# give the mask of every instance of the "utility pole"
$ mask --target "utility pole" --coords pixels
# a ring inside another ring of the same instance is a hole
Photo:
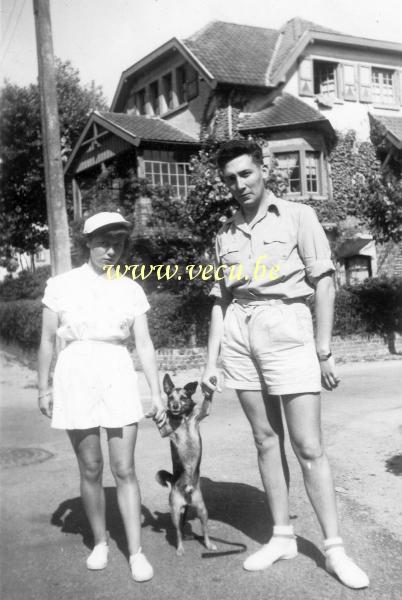
[[[47,213],[48,217],[50,256],[53,275],[67,271],[71,268],[70,247],[65,197],[64,178],[60,145],[60,132],[56,91],[56,83],[49,0],[33,0],[36,34],[38,64],[39,84],[41,106],[42,138],[45,172]]]

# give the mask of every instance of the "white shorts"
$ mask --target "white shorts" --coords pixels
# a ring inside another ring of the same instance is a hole
[[[246,303],[232,302],[227,309],[224,322],[224,335],[222,345],[222,357],[224,378],[227,387],[240,390],[261,390],[264,384],[271,395],[281,395],[303,393],[316,393],[321,391],[321,373],[315,345],[311,313],[305,302],[283,303],[277,300],[266,300]]]
[[[53,379],[53,408],[52,427],[62,429],[86,429],[96,427],[118,428],[138,421],[144,416],[138,389],[137,377],[130,354],[125,346],[101,341],[86,340],[71,342],[58,356]]]

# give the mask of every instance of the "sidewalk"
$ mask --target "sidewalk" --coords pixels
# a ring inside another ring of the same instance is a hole
[[[233,393],[229,390],[214,398],[212,415],[202,424],[204,451],[202,469],[204,497],[209,510],[211,535],[217,541],[218,553],[211,558],[198,539],[193,539],[189,532],[200,534],[200,524],[193,517],[188,526],[184,558],[176,557],[168,504],[168,492],[155,482],[155,472],[162,468],[171,469],[168,442],[161,439],[153,423],[143,420],[135,459],[142,492],[143,546],[155,568],[155,579],[142,586],[131,581],[125,555],[125,544],[113,481],[106,465],[104,478],[108,508],[108,526],[111,537],[111,557],[109,567],[103,572],[88,572],[84,561],[88,554],[89,534],[79,497],[77,468],[65,433],[51,429],[36,407],[35,374],[17,363],[11,355],[3,353],[1,418],[2,448],[36,449],[52,454],[48,460],[24,466],[7,466],[1,473],[2,600],[126,600],[130,598],[153,600],[215,599],[220,600],[320,600],[353,598],[399,600],[402,594],[402,512],[399,507],[402,489],[402,477],[386,471],[386,460],[401,451],[400,362],[396,361],[341,366],[342,389],[333,394],[324,394],[324,426],[328,449],[333,465],[343,533],[350,553],[371,576],[372,584],[368,590],[358,592],[347,589],[324,571],[319,528],[305,494],[297,464],[289,451],[291,474],[291,516],[297,533],[300,553],[296,559],[282,562],[262,573],[246,573],[241,567],[244,557],[268,539],[269,525],[251,434]],[[181,383],[199,379],[199,371],[179,372],[174,380]],[[143,374],[138,374],[147,409],[149,399]]]

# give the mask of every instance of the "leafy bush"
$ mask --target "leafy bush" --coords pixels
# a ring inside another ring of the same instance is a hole
[[[370,278],[358,285],[352,286],[348,289],[357,298],[359,307],[359,312],[368,332],[378,334],[386,338],[393,333],[402,333],[402,278],[397,276],[391,277],[381,276],[383,277]]]
[[[41,322],[42,306],[40,300],[34,300],[27,299],[23,300],[18,300],[11,302],[0,302],[0,337],[7,342],[15,343],[25,349],[34,348],[39,346],[41,331]]]
[[[365,333],[367,332],[367,325],[362,318],[360,301],[358,297],[349,290],[343,288],[336,291],[334,323],[333,334],[344,337],[349,335]]]
[[[50,266],[39,267],[35,272],[33,272],[26,270],[21,271],[15,279],[10,275],[6,277],[4,281],[0,285],[0,301],[7,301],[25,299],[34,299],[42,297],[45,289],[47,279],[51,276]]]

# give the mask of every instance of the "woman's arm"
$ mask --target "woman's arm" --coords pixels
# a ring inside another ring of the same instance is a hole
[[[55,339],[58,323],[58,317],[57,313],[46,307],[43,310],[41,340],[38,355],[38,404],[40,409],[43,414],[51,418],[53,405],[52,401],[51,392],[49,388],[49,379],[50,369],[53,353]]]
[[[161,397],[161,393],[159,381],[159,376],[154,346],[149,333],[147,317],[145,313],[135,317],[133,329],[137,351],[144,373],[151,391],[152,405],[152,411],[146,416],[152,416],[160,428],[166,418],[164,405]]]
[[[315,300],[316,326],[316,347],[318,356],[324,356],[330,352],[330,345],[332,333],[334,310],[335,290],[332,275],[328,274],[319,278],[316,285]],[[329,358],[320,362],[322,379],[325,389],[330,390],[336,388],[339,382],[339,378],[337,377],[334,358],[332,356]]]

